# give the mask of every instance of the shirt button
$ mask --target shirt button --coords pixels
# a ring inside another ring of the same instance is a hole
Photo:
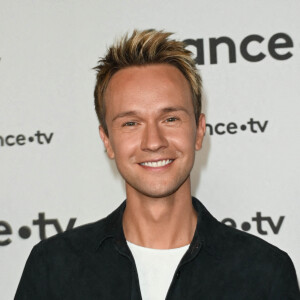
[[[176,274],[176,279],[179,279],[180,275],[180,271],[179,270]]]

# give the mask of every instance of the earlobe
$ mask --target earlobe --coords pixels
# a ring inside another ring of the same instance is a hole
[[[195,150],[197,150],[197,151],[201,149],[206,127],[205,116],[204,114],[200,114],[198,122],[197,133],[196,137]]]
[[[100,124],[99,129],[99,131],[101,139],[102,140],[106,150],[109,158],[112,159],[114,159],[115,155],[114,156],[114,152],[111,145],[109,138],[105,132],[102,126]]]

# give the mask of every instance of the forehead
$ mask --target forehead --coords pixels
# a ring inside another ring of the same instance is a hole
[[[181,105],[185,103],[189,106],[192,102],[191,97],[191,91],[189,83],[179,69],[174,66],[167,64],[154,64],[156,65],[134,66],[122,69],[113,75],[109,83],[105,94],[107,110],[112,106],[113,107],[118,106],[118,110],[125,106],[148,105],[153,105],[157,106],[175,104],[177,103]]]

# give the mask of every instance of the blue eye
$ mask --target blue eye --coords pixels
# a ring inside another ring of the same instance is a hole
[[[129,121],[131,122],[127,122],[122,125],[124,126],[128,126],[129,127],[134,126],[138,123],[137,122]]]
[[[171,117],[167,119],[166,118],[166,122],[174,122],[178,120],[179,119],[175,117]]]

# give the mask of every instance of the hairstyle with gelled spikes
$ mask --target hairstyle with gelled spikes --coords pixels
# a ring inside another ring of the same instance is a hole
[[[132,66],[137,66],[155,64],[169,64],[178,68],[182,73],[190,84],[196,123],[198,126],[198,121],[201,111],[202,87],[202,81],[192,57],[192,52],[186,49],[186,45],[183,42],[169,38],[173,33],[150,29],[141,31],[135,29],[130,37],[127,34],[114,44],[108,48],[106,56],[102,58],[98,61],[98,65],[94,68],[97,72],[96,84],[94,92],[94,103],[98,119],[106,134],[108,135],[107,125],[105,119],[105,92],[109,82],[113,75],[120,70]]]

